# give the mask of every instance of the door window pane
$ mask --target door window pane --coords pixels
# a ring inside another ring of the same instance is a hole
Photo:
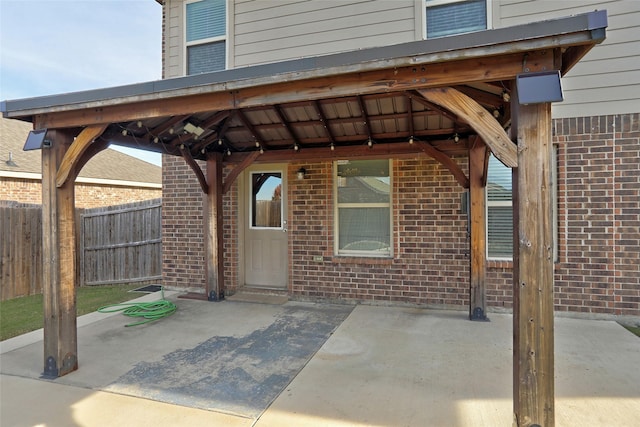
[[[251,226],[258,228],[282,228],[282,176],[280,172],[266,172],[262,173],[251,173],[251,205],[252,209],[251,216]]]

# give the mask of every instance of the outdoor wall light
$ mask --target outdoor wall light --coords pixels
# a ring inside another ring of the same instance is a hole
[[[29,132],[27,139],[23,148],[23,152],[24,151],[38,150],[44,147],[51,147],[51,141],[46,139],[47,128],[43,129],[33,130]]]
[[[9,152],[8,160],[5,161],[6,166],[15,167],[19,166],[13,161],[13,153],[11,152]]]
[[[551,71],[531,73],[524,73],[516,76],[516,84],[518,95],[518,100],[521,105],[563,101],[563,95],[559,70]]]
[[[305,168],[302,167],[298,169],[297,174],[297,179],[300,180],[304,180],[306,176],[306,172],[307,172]]]

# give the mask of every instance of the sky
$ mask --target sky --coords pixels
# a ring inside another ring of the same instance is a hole
[[[0,0],[0,101],[50,95],[130,84],[161,79],[162,6],[154,0]],[[161,161],[159,154],[133,151],[114,146],[114,148],[158,165]]]

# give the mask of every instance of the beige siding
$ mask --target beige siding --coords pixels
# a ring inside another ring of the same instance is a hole
[[[422,4],[413,0],[229,0],[228,67],[237,67],[413,41],[422,33]],[[640,103],[640,29],[640,0],[617,0],[607,1],[585,0],[492,0],[492,26],[496,28],[561,17],[597,10],[606,9],[610,18],[606,41],[591,51],[563,80],[566,101],[553,105],[554,116],[560,118],[638,112]],[[167,0],[167,33],[165,77],[176,77],[184,74],[183,0]]]
[[[341,0],[327,0],[323,1],[235,1],[235,62],[237,67],[260,63],[272,62],[350,50],[401,43],[415,40],[414,0],[379,0],[375,1]]]
[[[553,105],[553,115],[558,118],[630,113],[640,112],[640,0],[597,1],[505,0],[496,0],[494,4],[494,27],[503,27],[566,16],[598,10],[607,10],[609,25],[605,42],[595,48],[563,78],[565,101]]]
[[[184,75],[184,48],[183,13],[184,7],[182,1],[170,0],[166,3],[167,24],[168,28],[166,32],[167,39],[165,47],[165,56],[167,59],[164,72],[165,78],[177,77]]]

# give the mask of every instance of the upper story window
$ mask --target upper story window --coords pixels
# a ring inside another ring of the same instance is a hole
[[[335,184],[336,210],[336,251],[337,255],[387,257],[391,256],[391,193],[390,160],[343,160],[336,162],[334,180]]]
[[[483,30],[488,28],[487,0],[426,0],[426,36],[428,39]]]
[[[226,69],[226,44],[227,32],[226,9],[226,0],[199,0],[185,4],[186,72],[189,75]]]

